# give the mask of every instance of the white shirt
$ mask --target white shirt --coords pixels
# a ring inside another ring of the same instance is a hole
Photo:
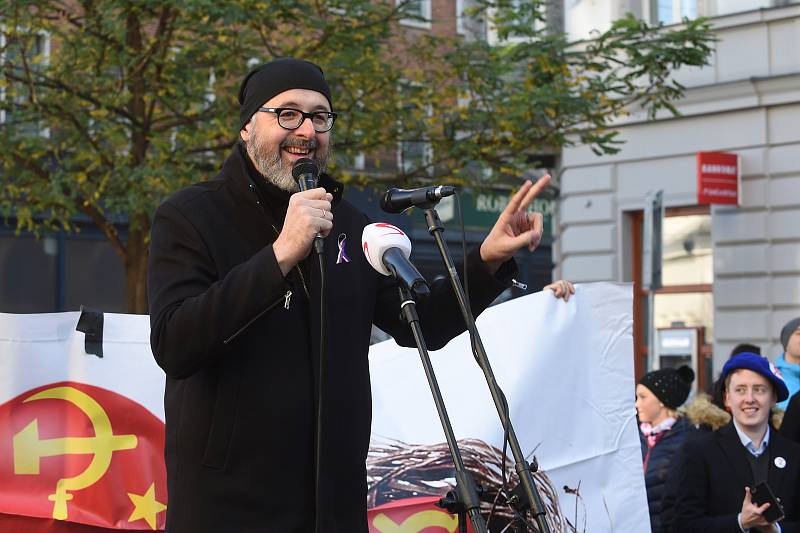
[[[756,449],[752,439],[740,429],[735,420],[733,420],[733,424],[741,443],[753,456],[758,457],[765,452],[770,438],[770,429],[769,424],[767,424],[766,431],[758,449]]]

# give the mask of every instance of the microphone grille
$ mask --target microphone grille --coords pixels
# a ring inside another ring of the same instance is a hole
[[[393,212],[391,207],[388,202],[389,202],[391,194],[394,189],[390,188],[381,196],[379,204],[382,210],[388,212]]]
[[[319,173],[319,168],[316,162],[309,158],[302,158],[293,163],[292,174],[293,178],[296,180],[302,176],[310,173],[316,177]]]

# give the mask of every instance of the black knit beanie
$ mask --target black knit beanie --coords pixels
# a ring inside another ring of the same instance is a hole
[[[780,337],[781,341],[784,351],[786,350],[788,343],[789,339],[796,329],[800,328],[800,317],[799,317],[789,321],[785,324],[781,331]]]
[[[280,58],[258,66],[247,75],[242,82],[239,90],[238,99],[240,106],[240,131],[245,126],[258,109],[267,101],[286,90],[295,89],[306,89],[315,91],[325,95],[333,112],[333,107],[330,89],[320,67],[308,61],[291,58]]]
[[[690,390],[690,386],[694,378],[694,371],[688,366],[684,365],[677,369],[669,368],[661,369],[648,373],[641,379],[639,383],[651,391],[666,406],[672,409],[676,409],[685,402],[688,397]]]

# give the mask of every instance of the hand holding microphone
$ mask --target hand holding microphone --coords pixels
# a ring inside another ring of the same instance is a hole
[[[333,215],[331,211],[332,195],[323,188],[317,187],[318,167],[313,160],[306,158],[297,161],[293,167],[293,175],[298,182],[301,190],[291,196],[281,232],[273,245],[273,249],[281,271],[285,275],[310,253],[312,242],[321,253],[322,239],[328,235],[333,226]]]

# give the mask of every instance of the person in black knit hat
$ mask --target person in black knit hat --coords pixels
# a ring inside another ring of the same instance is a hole
[[[168,500],[166,527],[170,533],[264,532],[297,533],[367,533],[366,460],[370,434],[371,400],[368,354],[372,323],[393,336],[400,345],[415,346],[409,326],[400,319],[397,283],[372,269],[361,250],[361,235],[370,220],[343,197],[343,185],[326,173],[336,112],[331,88],[320,66],[301,59],[283,58],[263,64],[245,76],[238,94],[240,109],[233,149],[215,179],[179,190],[157,208],[152,225],[148,277],[152,352],[166,375],[165,405],[166,459]],[[511,282],[518,269],[512,255],[524,247],[533,252],[542,237],[543,215],[526,210],[548,179],[523,183],[479,248],[468,254],[469,297],[474,315],[486,308]],[[455,296],[446,279],[431,282],[429,298],[417,306],[429,349],[437,349],[466,329]],[[291,173],[299,159],[312,159],[320,170],[318,186],[301,192]],[[317,234],[326,240],[322,254],[310,253]]]
[[[685,365],[677,369],[665,368],[650,372],[642,378],[636,388],[636,406],[640,427],[640,439],[642,450],[645,481],[652,532],[657,533],[662,530],[662,516],[670,464],[677,451],[686,439],[695,429],[685,417],[679,415],[677,410],[688,398],[694,378],[694,371]]]

